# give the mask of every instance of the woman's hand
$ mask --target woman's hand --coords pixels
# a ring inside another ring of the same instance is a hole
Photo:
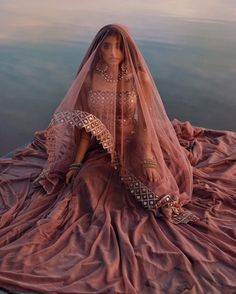
[[[144,174],[148,180],[148,181],[153,182],[161,181],[160,180],[160,176],[156,168],[152,167],[145,167],[144,170]]]
[[[79,171],[79,169],[72,169],[74,170],[69,170],[66,175],[66,184],[69,184],[74,178],[78,173]]]
[[[171,218],[173,211],[172,207],[167,205],[166,205],[162,207],[161,208],[162,212],[167,219],[171,219]]]
[[[166,205],[162,207],[161,208],[162,212],[167,219],[171,219],[172,216],[177,215],[181,212],[181,207],[179,203],[177,202],[179,201],[175,201],[170,205]]]

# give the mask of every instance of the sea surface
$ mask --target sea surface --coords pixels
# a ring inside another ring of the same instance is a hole
[[[126,25],[140,49],[151,71],[164,103],[170,119],[176,118],[182,121],[190,121],[192,125],[214,129],[231,130],[236,131],[236,4],[236,0],[183,0],[179,1],[165,0],[131,0],[127,1],[103,0],[95,1],[69,0],[49,0],[45,1],[27,0],[0,0],[0,142],[0,155],[3,155],[31,141],[35,131],[45,129],[48,125],[54,110],[63,98],[75,75],[81,61],[89,45],[97,31],[104,25],[111,23],[118,23]]]

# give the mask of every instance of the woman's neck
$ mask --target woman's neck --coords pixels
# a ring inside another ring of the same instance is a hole
[[[106,72],[108,74],[114,76],[118,74],[118,65],[108,65],[108,68]]]

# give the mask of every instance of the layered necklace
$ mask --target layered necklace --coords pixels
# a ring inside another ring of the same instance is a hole
[[[114,76],[107,73],[108,68],[109,67],[105,64],[98,63],[96,66],[96,69],[99,74],[103,77],[106,82],[113,83],[120,81],[126,76],[128,72],[128,68],[127,67],[124,63],[121,65],[121,69],[118,74],[118,77],[116,78],[114,78]]]

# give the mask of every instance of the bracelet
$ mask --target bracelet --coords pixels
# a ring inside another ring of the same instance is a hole
[[[81,168],[79,167],[71,167],[70,166],[69,171],[74,170],[79,170]]]
[[[147,168],[150,167],[156,167],[157,165],[157,163],[152,159],[147,158],[143,160],[143,166]]]
[[[71,170],[80,169],[82,165],[82,163],[80,162],[76,163],[72,163],[69,168],[69,170]]]
[[[76,162],[74,163],[73,163],[69,166],[73,167],[76,166],[77,167],[81,167],[82,166],[82,162]]]

